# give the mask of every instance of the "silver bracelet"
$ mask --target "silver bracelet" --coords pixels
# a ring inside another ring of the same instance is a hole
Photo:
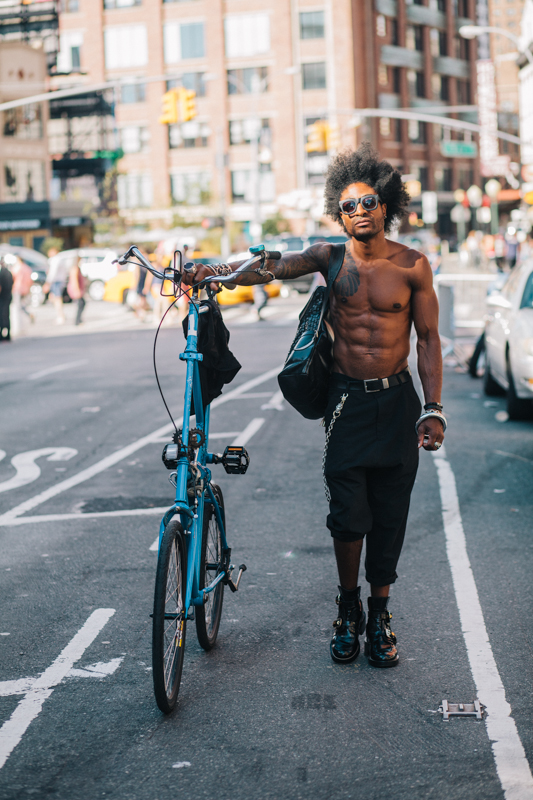
[[[434,418],[439,419],[443,426],[444,432],[446,431],[447,425],[447,420],[442,412],[436,411],[427,411],[421,415],[415,424],[415,429],[417,433],[420,425],[423,421],[429,418]]]
[[[209,265],[212,270],[214,275],[222,276],[226,276],[232,274],[232,269],[229,265],[225,264],[221,264],[217,265]]]

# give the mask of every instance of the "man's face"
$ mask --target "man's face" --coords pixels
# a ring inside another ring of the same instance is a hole
[[[373,238],[384,229],[386,209],[386,205],[379,202],[376,209],[368,211],[364,209],[360,203],[351,215],[341,212],[341,218],[347,233],[358,241],[365,242]],[[350,199],[360,198],[366,195],[377,195],[376,190],[364,183],[354,183],[345,188],[340,197],[340,202]]]

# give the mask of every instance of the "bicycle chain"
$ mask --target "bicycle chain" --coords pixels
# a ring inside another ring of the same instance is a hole
[[[334,411],[328,428],[326,433],[322,464],[323,477],[325,493],[328,504],[331,500],[331,497],[325,474],[325,470],[326,460],[330,437],[336,420],[337,420],[341,413],[345,402],[348,396],[348,392],[342,395],[342,396]]]

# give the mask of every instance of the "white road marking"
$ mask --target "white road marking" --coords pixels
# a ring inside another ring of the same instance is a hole
[[[40,467],[35,463],[37,459],[46,456],[48,461],[66,461],[76,456],[78,451],[72,448],[64,447],[53,447],[19,453],[11,459],[11,464],[16,470],[16,475],[4,482],[0,483],[0,492],[5,492],[25,485],[33,482],[38,479],[41,473]]]
[[[60,372],[86,364],[88,359],[78,360],[79,361],[70,362],[58,365],[39,371],[28,376],[28,380],[37,380],[43,377],[56,373]]]
[[[280,390],[273,394],[269,402],[261,406],[261,410],[274,409],[279,411],[283,410],[283,401],[284,399],[281,390]]]
[[[486,724],[498,775],[506,800],[530,800],[533,796],[533,777],[514,720],[511,715],[511,707],[505,698],[505,690],[495,660],[487,632],[476,586],[467,551],[454,474],[448,461],[443,447],[438,453],[433,453],[438,475],[448,555],[465,644],[479,700],[487,709]]]
[[[178,762],[172,765],[173,767],[178,769],[180,768],[189,767],[191,766],[191,762],[187,761],[181,761],[183,762]]]
[[[496,450],[494,452],[499,455],[510,458],[516,459],[529,464],[533,464],[533,460],[524,457],[517,454],[509,453],[504,451]]]
[[[12,524],[15,519],[35,507],[106,470],[118,463],[151,442],[174,430],[174,426],[170,423],[120,449],[88,468],[73,476],[50,487],[46,490],[14,507],[0,516],[0,526]],[[274,377],[278,374],[282,367],[277,367],[259,375],[231,391],[215,399],[211,404],[212,409],[236,398],[241,394],[248,391]]]
[[[235,439],[232,443],[232,446],[243,446],[249,442],[249,441],[262,426],[266,420],[263,418],[256,418],[251,421],[243,431],[237,435]]]
[[[68,671],[65,678],[89,677],[102,678],[106,677],[114,673],[123,661],[123,657],[119,657],[107,662],[98,662],[79,669],[73,668]],[[25,694],[33,688],[38,678],[29,678],[0,682],[0,696],[11,696],[21,694]]]
[[[81,410],[82,413],[97,413],[102,409],[98,406],[93,406],[95,407],[83,407]]]
[[[17,526],[27,524],[65,521],[74,520],[80,520],[110,517],[130,516],[157,515],[161,516],[167,511],[171,504],[169,500],[169,506],[163,507],[154,507],[142,509],[128,509],[100,512],[75,512],[59,514],[47,514],[15,518],[8,524],[11,526]]]
[[[0,449],[0,461],[4,459],[6,455],[6,451]]]
[[[101,608],[94,611],[82,627],[51,665],[35,680],[27,691],[9,719],[0,727],[0,769],[4,766],[10,754],[19,743],[31,723],[40,713],[45,700],[52,694],[54,687],[62,681],[115,613],[115,609],[105,609]]]

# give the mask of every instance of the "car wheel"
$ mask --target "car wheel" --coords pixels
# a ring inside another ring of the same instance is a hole
[[[508,361],[507,371],[508,381],[509,385],[506,400],[507,411],[511,420],[525,420],[533,418],[533,400],[519,398],[517,394],[509,362]]]
[[[494,379],[491,374],[490,368],[490,364],[488,360],[486,350],[485,353],[485,369],[483,379],[483,385],[484,393],[488,396],[501,396],[505,394],[504,390]]]
[[[98,301],[104,300],[103,299],[105,288],[105,283],[101,280],[95,280],[90,283],[88,290],[89,297],[93,300]]]

